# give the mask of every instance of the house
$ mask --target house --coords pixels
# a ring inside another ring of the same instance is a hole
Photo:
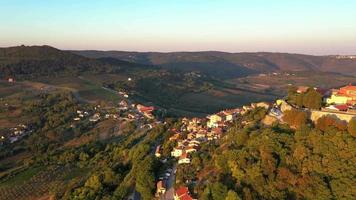
[[[128,107],[128,103],[126,101],[122,100],[123,101],[120,101],[119,105],[123,107]]]
[[[15,79],[11,77],[10,77],[6,80],[10,83],[14,83],[15,81]]]
[[[180,135],[181,134],[177,133],[175,134],[169,138],[170,141],[174,141],[179,139]]]
[[[192,118],[192,119],[188,121],[187,127],[187,131],[195,132],[202,128],[202,120],[198,118]]]
[[[240,111],[239,109],[233,109],[229,110],[225,110],[221,112],[225,115],[225,121],[229,121],[232,122],[235,118],[237,113],[241,112]]]
[[[207,133],[205,132],[207,131],[198,131],[200,132],[196,133],[196,138],[205,138]]]
[[[135,119],[136,117],[136,116],[130,113],[126,116],[130,119]]]
[[[98,122],[96,121],[100,120],[100,113],[95,113],[90,119],[89,117],[89,121],[92,122]]]
[[[164,181],[162,180],[161,180],[157,182],[156,186],[157,188],[156,193],[156,197],[158,197],[166,192],[166,185]]]
[[[331,110],[339,111],[344,112],[348,111],[349,107],[348,105],[344,104],[342,105],[333,105],[326,107],[326,109]]]
[[[179,164],[189,164],[190,163],[190,159],[188,154],[185,152],[183,152],[179,158],[178,163]]]
[[[174,148],[171,152],[171,156],[174,157],[180,157],[183,153],[183,148],[181,147],[178,147]]]
[[[278,99],[277,101],[276,99],[276,104],[280,109],[281,112],[285,112],[286,111],[291,110],[294,108],[284,100],[280,99]]]
[[[158,158],[161,157],[161,145],[158,145],[156,148],[155,152],[155,156]]]
[[[264,108],[268,110],[270,107],[270,103],[266,102],[260,102],[258,103],[253,103],[250,105],[254,108],[256,108],[260,107]]]
[[[216,139],[220,139],[222,137],[223,133],[223,129],[221,128],[213,128],[211,132],[213,133],[213,137]]]
[[[297,93],[302,94],[306,92],[308,92],[306,91],[310,88],[306,86],[299,86],[296,91]]]
[[[187,133],[187,138],[188,140],[192,140],[192,139],[196,138],[196,134],[193,132],[188,134]]]
[[[197,147],[191,146],[189,146],[185,148],[185,152],[189,154],[197,151]]]
[[[329,104],[341,104],[356,105],[356,87],[350,84],[346,86],[341,88],[338,90],[333,90],[331,95],[330,97],[326,99],[326,103]]]
[[[201,143],[197,140],[194,139],[190,141],[189,142],[188,146],[191,146],[189,147],[194,146],[199,146],[200,144]]]
[[[187,125],[188,123],[189,125],[189,119],[185,117],[183,118],[181,119],[183,120],[181,120],[183,124]]]
[[[174,200],[192,200],[194,199],[190,196],[189,189],[186,187],[179,187],[179,188],[175,190],[174,196]]]
[[[217,123],[224,121],[225,119],[225,115],[221,114],[223,113],[217,113],[219,114],[214,114],[207,117],[208,118],[207,127],[210,128],[214,128],[219,126],[219,124]]]
[[[189,141],[187,140],[180,140],[177,142],[177,146],[183,146],[183,147],[188,145],[189,143]]]
[[[145,116],[150,119],[153,119],[154,118],[152,112],[156,109],[152,106],[145,106],[140,104],[139,103],[136,107],[138,111],[142,113]]]
[[[251,110],[253,109],[251,108],[253,107],[244,105],[242,110],[241,113],[242,115],[246,113]]]

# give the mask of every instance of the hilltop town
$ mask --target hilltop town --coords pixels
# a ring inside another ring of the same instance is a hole
[[[289,121],[283,116],[294,110],[305,113],[314,124],[320,119],[324,117],[330,117],[347,125],[351,120],[355,120],[356,116],[356,87],[350,84],[339,89],[325,90],[318,88],[313,88],[302,86],[296,88],[295,95],[304,95],[313,90],[322,101],[318,107],[309,108],[288,102],[288,97],[285,99],[279,99],[272,103],[267,102],[253,103],[250,105],[239,108],[224,110],[215,114],[209,115],[205,118],[182,118],[180,127],[171,129],[173,135],[169,138],[169,142],[174,141],[175,146],[170,154],[177,162],[162,175],[157,183],[157,187],[156,196],[162,199],[173,199],[168,195],[174,194],[170,191],[167,196],[167,191],[171,190],[175,191],[174,196],[174,200],[189,200],[194,199],[190,194],[188,187],[184,185],[190,185],[190,182],[183,183],[183,185],[175,189],[172,189],[172,183],[166,183],[174,181],[170,176],[174,176],[180,165],[191,165],[191,154],[199,152],[201,144],[210,142],[214,140],[219,140],[224,137],[229,128],[234,125],[234,121],[250,111],[257,109],[264,109],[267,113],[262,122],[266,125],[271,125],[276,122],[283,123],[289,123]],[[155,156],[158,158],[163,159],[165,163],[168,158],[162,158],[161,145],[156,147]],[[247,125],[253,121],[242,120],[241,125]]]

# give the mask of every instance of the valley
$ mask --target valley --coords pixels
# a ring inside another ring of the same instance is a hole
[[[106,53],[99,58],[87,57],[48,47],[21,47],[0,50],[0,69],[1,73],[0,90],[0,182],[1,199],[126,199],[130,197],[137,199],[171,199],[181,191],[183,196],[211,199],[215,196],[233,196],[245,199],[266,198],[286,199],[290,197],[312,199],[321,196],[328,198],[352,197],[352,190],[340,191],[340,187],[346,187],[352,180],[345,173],[333,174],[333,170],[350,171],[353,161],[349,160],[354,143],[353,122],[339,122],[327,117],[312,121],[306,118],[306,114],[314,109],[336,114],[340,111],[326,111],[320,91],[327,91],[356,82],[354,74],[318,70],[315,66],[309,69],[298,67],[282,67],[265,60],[277,57],[280,63],[287,55],[263,54],[264,59],[252,64],[226,64],[215,53],[179,53],[171,55],[161,54],[138,54],[120,53],[119,61],[116,52],[110,59]],[[341,146],[347,147],[335,159],[329,156],[331,152],[319,148],[340,150]],[[324,162],[317,159],[320,154],[339,168],[326,167]],[[242,54],[237,56],[239,61],[247,59],[257,59],[255,54]],[[290,115],[278,102],[286,100],[292,110]],[[224,53],[217,53],[225,59],[237,59]],[[312,185],[318,192],[314,194],[307,189]],[[293,59],[307,59],[301,56],[292,55]],[[215,60],[206,65],[206,58]],[[326,141],[318,147],[317,140]],[[330,144],[335,138],[340,144]],[[299,87],[308,89],[299,93]],[[326,109],[344,109],[330,106]],[[351,162],[344,166],[339,162]],[[314,167],[309,163],[318,163]],[[128,61],[128,54],[133,60]]]

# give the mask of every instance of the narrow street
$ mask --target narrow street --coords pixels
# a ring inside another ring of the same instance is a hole
[[[160,200],[174,200],[174,190],[175,176],[176,176],[174,172],[175,172],[177,168],[177,164],[175,163],[172,169],[173,169],[171,176],[170,176],[166,182],[166,186],[167,190],[165,194],[160,197]]]

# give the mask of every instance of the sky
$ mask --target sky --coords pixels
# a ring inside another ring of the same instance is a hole
[[[0,0],[0,47],[23,45],[49,45],[60,49],[81,50],[87,49],[106,50],[149,51],[169,52],[174,51],[203,51],[212,50],[234,52],[258,52],[262,51],[300,53],[318,55],[343,54],[356,54],[356,0]]]

